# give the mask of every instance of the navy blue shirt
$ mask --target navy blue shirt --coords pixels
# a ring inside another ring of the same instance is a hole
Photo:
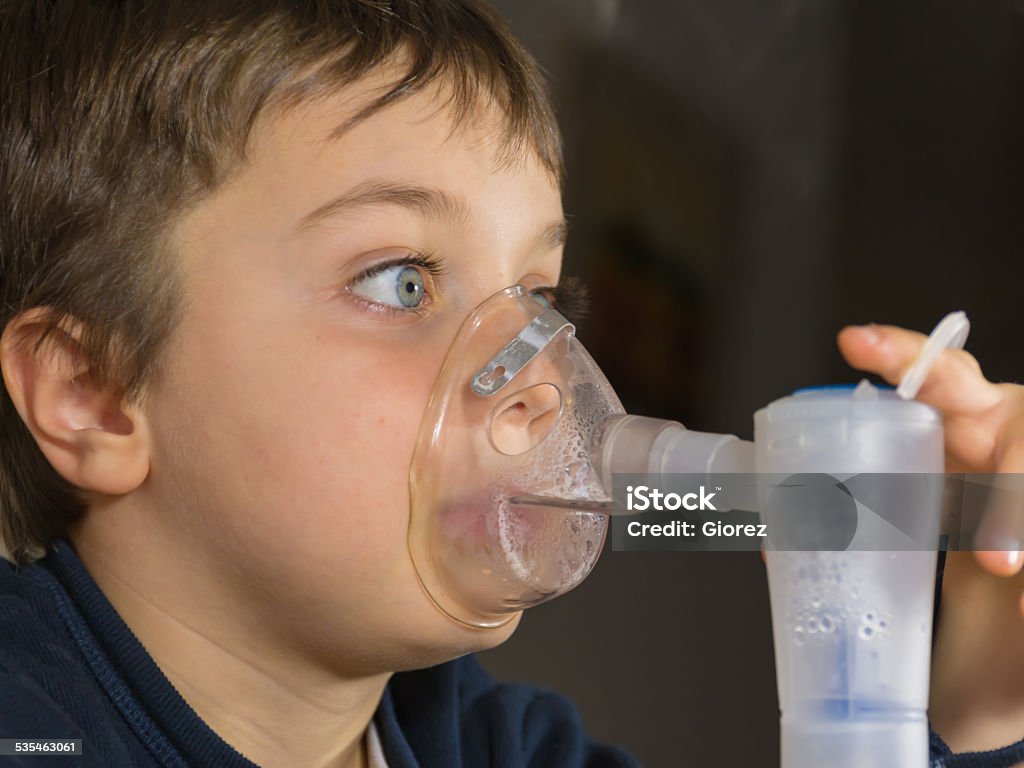
[[[0,757],[0,765],[82,768],[186,768],[257,768],[211,730],[179,695],[94,582],[68,543],[60,541],[38,562],[17,570],[0,557],[0,738],[82,739],[82,756]],[[470,656],[428,669],[396,674],[390,679],[374,719],[389,768],[545,768],[635,768],[639,763],[621,751],[593,743],[586,737],[575,709],[562,697],[536,688],[495,683]]]
[[[58,541],[43,560],[18,570],[0,558],[0,738],[83,739],[83,756],[0,757],[2,766],[151,768],[256,767],[209,728],[175,690],[90,577],[68,543]],[[470,656],[431,668],[392,676],[374,718],[389,768],[633,768],[639,764],[625,753],[589,741],[576,712],[564,698],[536,688],[495,683]],[[931,768],[1006,768],[1024,760],[1024,741],[992,752],[954,755],[933,731],[931,735]]]
[[[931,768],[1008,768],[1024,761],[1024,741],[1020,741],[1006,747],[991,751],[954,754],[936,733],[932,730],[930,737]]]

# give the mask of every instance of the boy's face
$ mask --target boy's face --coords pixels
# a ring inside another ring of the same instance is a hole
[[[502,641],[516,625],[484,632],[459,627],[436,611],[418,585],[407,547],[409,465],[423,412],[448,345],[471,308],[511,283],[554,284],[558,280],[564,219],[557,184],[532,155],[509,167],[498,167],[493,113],[455,131],[436,90],[408,97],[334,139],[330,134],[364,103],[367,90],[354,88],[257,125],[245,165],[225,186],[190,210],[172,231],[171,249],[180,259],[186,294],[181,318],[145,406],[152,436],[152,469],[139,493],[160,532],[153,539],[183,554],[210,586],[209,594],[191,596],[198,611],[230,611],[260,631],[351,673],[419,667]],[[428,263],[441,262],[443,273],[432,277]]]

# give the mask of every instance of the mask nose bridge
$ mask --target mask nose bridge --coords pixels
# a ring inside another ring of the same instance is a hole
[[[491,412],[489,427],[491,442],[499,452],[510,455],[523,453],[539,445],[557,425],[563,406],[562,388],[554,382],[547,380],[530,384],[509,394],[497,403]]]
[[[471,386],[475,393],[482,396],[489,396],[498,393],[538,357],[544,353],[552,342],[568,329],[569,334],[575,330],[573,325],[554,309],[548,309],[533,318],[493,357],[472,377]]]

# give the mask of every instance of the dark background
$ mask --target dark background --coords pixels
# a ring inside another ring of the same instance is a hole
[[[876,321],[929,331],[946,312],[963,308],[973,323],[968,345],[991,380],[1024,380],[1024,253],[1024,1],[914,0],[887,3],[844,0],[498,0],[499,8],[548,73],[565,138],[568,173],[564,203],[572,224],[565,269],[591,285],[594,313],[579,333],[631,412],[677,419],[692,428],[751,437],[753,411],[800,386],[858,380],[835,349],[834,334],[847,323]],[[567,596],[529,611],[512,641],[480,658],[496,676],[556,688],[576,701],[593,736],[629,748],[648,766],[778,766],[777,710],[767,589],[760,557],[749,553],[619,553],[608,550],[587,582]]]

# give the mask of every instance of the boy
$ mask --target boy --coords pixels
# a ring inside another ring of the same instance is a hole
[[[436,612],[418,585],[406,547],[408,470],[419,421],[445,351],[462,319],[485,298],[509,284],[556,285],[564,236],[558,134],[536,70],[493,13],[473,0],[457,2],[85,2],[4,4],[1,260],[3,265],[0,485],[4,539],[18,564],[48,548],[44,561],[15,570],[0,565],[0,736],[85,740],[72,765],[398,766],[631,766],[628,755],[587,742],[571,709],[558,697],[489,681],[464,654],[503,642],[516,626],[469,631]],[[954,355],[922,394],[990,443],[1011,422],[1009,391],[995,389]],[[878,345],[852,330],[842,342],[852,362],[890,376],[914,358],[918,337],[885,328]],[[964,384],[974,397],[960,414],[941,383]],[[993,455],[991,445],[964,462],[981,468]]]
[[[556,129],[535,68],[490,10],[477,3],[160,2],[94,2],[3,5],[4,150],[3,491],[4,538],[15,561],[65,535],[45,565],[3,571],[0,653],[0,729],[5,737],[84,738],[84,758],[66,758],[73,765],[322,766],[632,765],[624,754],[587,743],[572,709],[555,697],[515,687],[495,687],[469,660],[388,683],[392,672],[427,667],[504,641],[516,624],[486,633],[448,621],[424,596],[407,553],[408,471],[416,430],[441,359],[461,319],[488,295],[516,282],[557,283],[564,225],[558,186],[560,159]]]

